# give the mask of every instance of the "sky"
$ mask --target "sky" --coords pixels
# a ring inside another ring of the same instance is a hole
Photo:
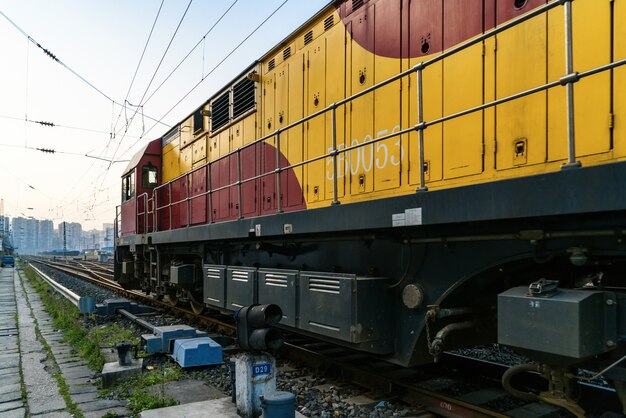
[[[120,201],[121,175],[132,155],[150,140],[158,138],[202,104],[214,93],[325,6],[329,0],[45,0],[0,0],[0,151],[0,199],[4,200],[4,216],[54,220],[55,226],[64,221],[81,223],[84,229],[101,229],[103,223],[112,223]],[[270,14],[270,19],[237,48]]]

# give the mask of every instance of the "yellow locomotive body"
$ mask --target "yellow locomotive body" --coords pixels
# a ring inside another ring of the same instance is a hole
[[[626,0],[337,0],[327,6],[162,137],[150,143],[133,160],[124,174],[120,226],[116,244],[116,279],[125,286],[190,303],[194,310],[213,309],[232,312],[256,303],[278,303],[283,311],[284,328],[369,353],[402,365],[414,365],[438,359],[443,349],[496,341],[525,350],[525,354],[556,369],[580,364],[600,370],[626,353],[626,340],[624,279],[626,271],[626,151]],[[160,181],[153,183],[143,177],[159,172]],[[569,327],[554,327],[561,320]]]
[[[198,110],[204,114],[202,128],[194,127],[192,115],[179,125],[180,136],[163,147],[163,182],[167,182],[202,165],[216,160],[259,138],[269,136],[265,143],[276,148],[276,138],[270,135],[316,112],[454,48],[545,3],[539,0],[518,3],[513,1],[461,0],[408,2],[368,1],[353,11],[349,2],[329,6],[249,69],[256,82],[254,109],[213,130],[210,109],[215,97]],[[426,185],[430,190],[559,170],[568,160],[567,107],[565,88],[559,86],[429,126],[424,132],[424,173]],[[427,123],[557,81],[566,74],[563,9],[555,8],[427,66],[423,72],[423,120]],[[375,139],[418,125],[416,77],[415,72],[336,108],[337,191],[341,204],[411,193],[420,185],[419,142],[415,131],[364,146]],[[574,87],[576,159],[586,166],[620,160],[626,156],[624,117],[624,67],[583,78]],[[292,203],[302,199],[307,208],[326,206],[333,202],[332,115],[327,112],[281,132],[280,152],[291,165],[326,157],[292,168],[303,194],[292,198]],[[573,48],[575,71],[582,72],[625,58],[623,1],[576,0],[573,4]],[[393,46],[395,56],[378,55],[373,47],[379,38]],[[283,201],[283,210],[293,206]]]

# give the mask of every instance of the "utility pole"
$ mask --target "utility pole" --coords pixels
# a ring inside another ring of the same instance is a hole
[[[63,249],[64,261],[67,262],[67,255],[66,257],[67,251],[66,232],[66,222],[63,222]]]

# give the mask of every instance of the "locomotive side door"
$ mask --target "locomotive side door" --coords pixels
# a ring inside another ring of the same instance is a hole
[[[327,74],[326,59],[326,38],[322,36],[310,42],[307,48],[307,57],[305,75],[306,84],[305,97],[305,114],[312,114],[326,107],[326,78]],[[322,115],[307,121],[305,129],[305,138],[306,160],[318,157],[326,153],[326,136],[327,130],[326,117]],[[325,189],[326,163],[323,159],[305,165],[305,178],[307,202],[316,202],[324,199]]]

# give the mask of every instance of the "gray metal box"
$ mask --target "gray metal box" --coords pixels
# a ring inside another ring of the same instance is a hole
[[[498,295],[498,342],[504,344],[524,349],[538,351],[572,359],[583,359],[608,351],[616,341],[616,307],[614,294],[608,292],[561,289],[551,296],[547,297],[528,296],[528,287],[515,287]]]
[[[170,282],[178,285],[184,288],[190,289],[193,285],[195,270],[195,266],[192,264],[184,264],[186,265],[171,266],[170,271]]]
[[[226,308],[232,310],[237,310],[245,306],[250,306],[256,302],[255,294],[256,290],[256,268],[229,266],[227,269],[227,277]]]
[[[298,328],[324,335],[355,344],[368,342],[368,348],[375,346],[369,342],[387,340],[393,336],[392,311],[391,295],[385,278],[364,277],[348,274],[300,272],[299,301],[299,315]]]
[[[203,268],[204,277],[203,286],[203,292],[204,302],[209,305],[220,308],[226,308],[226,266],[208,265],[204,265]]]
[[[298,271],[294,270],[272,269],[259,269],[258,274],[258,304],[268,304],[272,303],[280,306],[283,314],[280,324],[292,327],[296,327],[296,298],[297,294],[296,283]]]

